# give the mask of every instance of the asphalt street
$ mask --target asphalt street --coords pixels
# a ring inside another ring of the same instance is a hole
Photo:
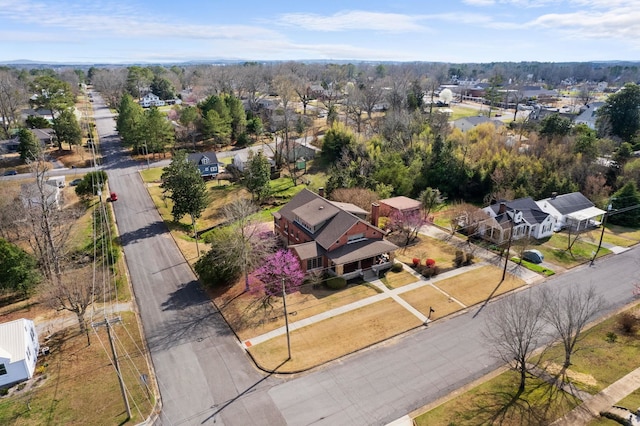
[[[106,149],[106,165],[111,189],[118,193],[119,198],[114,207],[135,294],[159,384],[163,405],[162,414],[156,424],[299,425],[384,425],[467,384],[500,366],[483,337],[487,315],[495,304],[490,304],[484,309],[473,307],[453,317],[437,321],[424,328],[336,361],[309,373],[286,377],[269,376],[257,371],[219,314],[199,288],[192,273],[161,220],[138,174],[141,164],[134,163],[120,147],[111,115],[99,96],[95,96],[94,109],[98,131]],[[557,291],[568,286],[594,285],[610,304],[602,316],[632,301],[633,283],[638,282],[639,250],[635,248],[620,254],[597,260],[595,266],[581,266],[541,284]]]
[[[273,379],[260,372],[254,367],[219,313],[200,289],[192,272],[182,256],[156,210],[138,173],[139,165],[131,160],[121,147],[112,115],[97,94],[93,105],[96,124],[106,159],[104,167],[109,177],[109,188],[118,193],[118,200],[113,205],[133,288],[161,394],[162,412],[155,424],[170,425],[192,425],[207,424],[240,425],[258,424],[281,425],[286,422],[266,392],[274,383]]]

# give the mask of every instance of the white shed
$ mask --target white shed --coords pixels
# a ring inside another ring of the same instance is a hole
[[[0,324],[0,386],[4,386],[27,380],[32,377],[35,369],[39,347],[38,339],[34,323],[30,320],[26,319],[20,319]]]

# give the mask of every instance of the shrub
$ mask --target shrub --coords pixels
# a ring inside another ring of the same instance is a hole
[[[464,266],[465,265],[469,265],[473,262],[474,256],[471,252],[465,252]]]
[[[334,290],[339,290],[344,288],[347,286],[347,282],[344,278],[340,277],[332,277],[326,281],[326,286],[331,289]]]
[[[623,333],[628,334],[634,334],[637,329],[638,325],[638,320],[633,314],[629,313],[624,313],[619,316],[618,321],[618,326]]]
[[[466,253],[461,250],[456,250],[455,255],[454,263],[456,267],[460,267],[464,265],[466,261]]]
[[[9,389],[4,387],[2,388],[0,388],[0,396],[4,396],[8,395]]]
[[[392,267],[391,266],[391,271],[394,272],[400,272],[404,269],[403,268],[401,263],[394,263]]]
[[[605,340],[609,343],[615,343],[617,340],[617,335],[613,332],[608,332],[606,335]]]
[[[386,230],[389,222],[389,218],[387,217],[379,217],[378,222],[378,227],[381,229]]]
[[[436,261],[433,259],[427,259],[425,263],[429,268],[433,268],[436,264]]]
[[[435,269],[430,267],[425,267],[421,272],[421,273],[424,277],[429,278],[433,276],[435,271]]]
[[[414,267],[416,267],[420,265],[420,259],[417,258],[413,258],[412,261]]]

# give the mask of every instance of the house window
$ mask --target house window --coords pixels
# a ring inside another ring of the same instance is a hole
[[[29,347],[27,347],[26,354],[28,360],[32,359],[31,358],[31,352]]]
[[[358,234],[349,235],[348,237],[347,244],[358,242],[364,240],[364,233],[360,233]]]
[[[0,376],[2,375],[6,375],[7,373],[7,371],[4,363],[0,363]]]
[[[201,164],[209,164],[210,162],[209,158],[205,156],[203,156],[201,160]]]
[[[35,332],[33,328],[30,331],[30,335],[33,342],[35,342]]]
[[[310,259],[307,260],[307,270],[317,269],[322,267],[322,256]]]

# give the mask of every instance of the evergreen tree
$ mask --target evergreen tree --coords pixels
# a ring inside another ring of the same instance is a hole
[[[627,83],[621,90],[616,93],[609,96],[605,104],[597,111],[598,117],[597,123],[599,132],[605,135],[610,134],[618,137],[624,141],[630,142],[637,135],[640,128],[640,86],[634,83]]]
[[[636,227],[640,225],[640,192],[639,192],[635,182],[631,181],[626,184],[612,196],[612,207],[614,211],[609,218],[609,222],[613,224],[629,227]],[[624,211],[620,213],[615,212],[615,210],[622,210],[630,208],[628,211]]]
[[[118,110],[119,114],[116,123],[116,127],[125,145],[133,147],[136,152],[142,143],[141,134],[139,129],[143,119],[143,110],[141,106],[135,102],[129,94],[125,94],[122,98]]]
[[[164,152],[167,147],[173,145],[175,138],[175,132],[171,124],[163,113],[157,107],[152,107],[144,111],[140,131],[142,138],[142,143],[146,145],[146,149],[153,153]]]
[[[190,215],[193,224],[197,220],[208,205],[206,186],[201,176],[199,169],[195,164],[188,161],[187,154],[183,151],[178,151],[173,158],[169,166],[167,166],[161,176],[162,182],[161,187],[164,193],[169,193],[168,197],[173,201],[172,214],[174,221],[179,221],[184,215]]]
[[[249,156],[245,168],[244,183],[248,190],[252,195],[254,201],[261,202],[270,192],[270,165],[268,160],[260,150],[256,155],[253,151],[249,151]]]
[[[18,141],[19,139],[18,151],[20,155],[21,160],[25,162],[28,161],[32,161],[38,158],[42,151],[42,147],[39,140],[36,137],[30,130],[25,128],[21,128],[18,132]]]
[[[0,237],[0,291],[13,291],[18,292],[25,296],[39,283],[41,278],[37,269],[37,263],[34,257],[30,255],[16,245],[10,243]]]
[[[68,143],[70,146],[75,145],[80,145],[82,142],[82,131],[75,115],[71,109],[61,112],[53,126],[57,138],[60,144],[64,142]]]

